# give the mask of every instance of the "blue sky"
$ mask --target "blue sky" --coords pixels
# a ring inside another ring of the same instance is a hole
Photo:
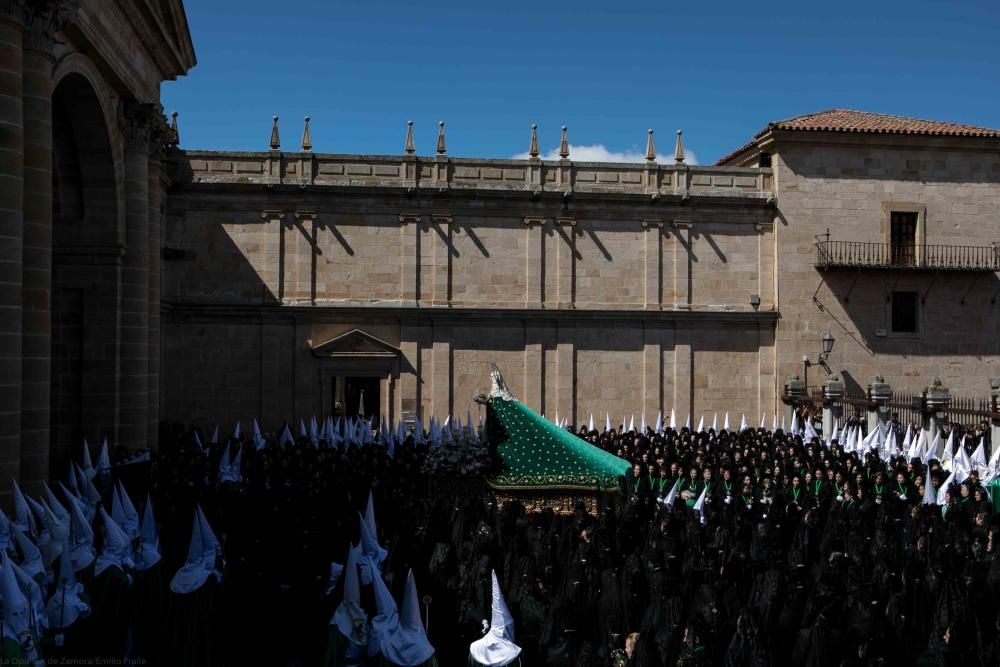
[[[199,63],[187,76],[162,86],[164,109],[178,111],[184,149],[267,150],[272,115],[279,114],[283,149],[297,150],[304,116],[310,115],[314,152],[401,154],[407,120],[414,120],[418,154],[433,154],[438,120],[445,120],[450,156],[510,157],[527,150],[531,123],[538,123],[542,153],[557,147],[560,125],[568,125],[572,157],[626,158],[643,151],[647,128],[655,129],[659,154],[671,155],[675,129],[683,128],[686,147],[704,164],[740,145],[769,121],[837,106],[1000,128],[1000,2],[843,1],[835,3],[783,2],[559,2],[507,0],[500,2],[405,2],[394,0],[188,0],[185,5]]]

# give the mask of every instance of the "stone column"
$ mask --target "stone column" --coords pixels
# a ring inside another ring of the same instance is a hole
[[[148,446],[149,303],[149,189],[150,135],[154,113],[152,105],[132,103],[125,107],[125,133],[128,141],[125,154],[126,226],[126,248],[122,272],[120,367],[120,412],[119,443],[131,451]]]
[[[6,493],[10,488],[9,480],[19,478],[21,449],[22,315],[22,266],[24,194],[23,57],[23,6],[15,1],[0,3],[0,109],[4,109],[0,117],[0,491]]]
[[[892,389],[890,384],[886,383],[883,376],[877,375],[868,386],[867,393],[870,402],[867,415],[869,432],[880,425],[883,429],[887,426],[889,419],[889,415],[887,407],[887,403],[891,400],[892,394]]]
[[[161,260],[163,205],[164,193],[166,185],[162,168],[160,145],[156,143],[149,165],[149,179],[148,188],[149,216],[148,251],[149,268],[148,275],[148,335],[147,430],[149,447],[157,447],[160,415],[159,400],[159,383],[161,356],[160,301],[161,285]],[[165,128],[165,119],[159,116],[161,130]]]
[[[943,419],[943,410],[949,406],[951,400],[949,388],[944,388],[940,379],[935,377],[931,385],[924,390],[924,421],[923,425],[927,442],[932,442],[936,434],[940,433]]]
[[[32,19],[24,34],[23,71],[24,100],[23,104],[24,136],[24,199],[22,347],[21,479],[38,481],[49,478],[51,379],[51,299],[52,277],[52,89],[54,12],[51,8],[32,14]]]
[[[845,395],[845,385],[837,374],[831,376],[823,383],[822,388],[824,400],[823,404],[822,421],[822,430],[824,438],[828,439],[833,431],[833,425],[840,419],[842,412],[842,407],[837,401]]]

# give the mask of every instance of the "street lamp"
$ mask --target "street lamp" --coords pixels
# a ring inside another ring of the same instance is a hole
[[[832,351],[835,340],[833,336],[829,332],[825,332],[821,338],[822,347],[822,351],[820,355],[820,363],[825,365],[825,363]]]
[[[823,367],[828,374],[832,372],[827,363],[828,358],[832,351],[835,341],[834,337],[828,332],[824,332],[821,338],[821,351],[818,356],[817,364]],[[804,372],[803,375],[803,381],[806,387],[808,387],[808,369],[813,363],[808,355],[803,355],[802,359]]]

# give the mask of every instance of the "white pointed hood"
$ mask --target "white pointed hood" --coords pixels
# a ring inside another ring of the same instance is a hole
[[[697,499],[693,507],[694,511],[698,512],[700,521],[703,526],[707,521],[705,514],[704,507],[706,496],[708,489],[708,485],[706,484]]]
[[[352,546],[349,550],[343,574],[344,582],[344,590],[342,599],[331,619],[331,624],[335,625],[343,636],[353,644],[361,646],[367,646],[367,615],[360,605],[360,586],[358,574],[358,549]]]
[[[209,444],[219,444],[219,428],[218,424],[216,424],[209,442]]]
[[[49,627],[54,630],[62,630],[69,627],[81,617],[89,615],[91,607],[80,598],[84,591],[83,585],[77,582],[73,569],[68,560],[63,558],[60,568],[56,589],[46,606],[46,614]]]
[[[399,616],[396,604],[381,576],[374,576],[373,581],[374,594],[377,612],[372,619],[368,636],[368,656],[373,657],[379,655],[381,651],[381,642],[397,629],[399,622]]]
[[[675,409],[672,407],[669,420],[669,428],[676,431],[677,429]]]
[[[32,608],[17,582],[16,576],[13,570],[12,564],[6,553],[1,553],[0,558],[0,602],[2,602],[2,611],[3,637],[8,638],[15,638],[20,645],[28,664],[36,664],[39,658],[32,631],[31,624]]]
[[[96,555],[93,547],[94,533],[90,524],[79,505],[74,502],[70,504],[70,528],[67,549],[64,554],[68,553],[74,571],[79,571],[89,566],[94,560]]]
[[[738,432],[743,432],[749,428],[747,420],[745,414],[741,414],[741,420]]]
[[[372,578],[378,575],[378,570],[387,557],[387,551],[378,544],[376,535],[366,522],[364,517],[359,514],[359,521],[361,540],[361,548],[364,558],[359,564],[361,571],[361,583],[365,585],[371,584]]]
[[[36,522],[25,497],[16,480],[12,480],[15,512],[14,524],[23,531],[30,534],[37,534],[37,529]]]
[[[931,505],[937,504],[937,493],[932,484],[931,470],[929,466],[927,468],[925,482],[925,489],[922,501],[922,504]]]
[[[36,624],[43,629],[47,629],[49,625],[46,609],[45,595],[40,585],[12,560],[10,562],[18,585],[28,601]]]
[[[711,430],[718,434],[717,416],[717,412],[713,414],[713,419],[712,423]]]
[[[793,436],[799,434],[800,428],[797,410],[793,410],[792,414],[791,429],[791,433]]]
[[[14,549],[12,541],[13,537],[12,529],[12,525],[9,519],[2,509],[0,509],[0,550]]]
[[[99,512],[104,528],[104,539],[101,553],[96,560],[94,572],[95,577],[110,567],[116,567],[123,572],[134,567],[129,539],[126,533],[118,524],[102,507]]]
[[[83,444],[82,465],[82,469],[84,472],[87,479],[93,479],[96,473],[96,471],[93,466],[89,446],[85,438]]]
[[[663,426],[662,409],[658,413],[654,429],[656,435],[663,435]]]
[[[946,493],[951,485],[955,480],[956,474],[953,472],[942,484],[937,491],[937,496],[936,501],[938,505],[946,505]]]
[[[159,542],[151,498],[148,494],[144,510],[140,530],[140,544],[137,551],[136,570],[145,571],[157,564],[161,559],[159,548]]]
[[[675,482],[673,486],[666,496],[663,500],[662,503],[669,508],[672,506],[678,494],[681,481],[680,476]]]
[[[19,565],[33,578],[44,580],[49,580],[47,571],[44,564],[41,551],[37,545],[16,525],[12,525],[13,536],[17,551],[20,555]]]
[[[197,429],[193,431],[193,440],[198,449],[203,453],[205,452],[205,448],[202,441],[199,433]]]
[[[102,443],[97,462],[96,469],[97,473],[109,472],[111,469],[109,454],[109,446],[106,436],[102,441]]]
[[[434,656],[435,651],[427,639],[420,613],[418,595],[412,570],[409,570],[407,577],[402,606],[397,627],[381,644],[382,653],[388,661],[401,667],[413,667],[424,664]]]
[[[116,488],[118,505],[113,505],[112,519],[124,530],[129,540],[138,539],[140,532],[140,519],[137,511],[128,494],[126,489],[121,481],[117,481]]]
[[[514,643],[514,635],[513,618],[504,600],[495,571],[492,571],[492,618],[489,630],[484,637],[471,643],[470,648],[470,657],[479,665],[486,667],[504,667],[517,659],[521,652],[521,648]]]
[[[604,432],[607,433],[611,431],[612,427],[609,413],[606,412],[606,419]]]
[[[701,433],[705,432],[704,423],[704,416],[703,414],[700,418],[697,431]]]
[[[805,428],[804,439],[807,443],[812,442],[813,439],[819,439],[819,435],[815,430],[811,421],[812,420],[805,420]]]
[[[195,511],[193,520],[192,537],[186,562],[175,574],[170,583],[170,588],[174,593],[185,594],[193,592],[201,588],[210,576],[214,576],[220,582],[223,574],[216,568],[216,561],[221,553],[220,544],[203,513],[199,504]]]

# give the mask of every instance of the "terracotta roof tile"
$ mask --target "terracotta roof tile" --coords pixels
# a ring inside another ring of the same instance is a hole
[[[802,115],[770,123],[753,137],[752,141],[720,159],[717,164],[723,164],[751,147],[754,142],[770,130],[845,132],[885,134],[934,135],[943,136],[1000,138],[1000,130],[960,124],[919,119],[909,117],[841,109],[832,109],[814,113]]]

